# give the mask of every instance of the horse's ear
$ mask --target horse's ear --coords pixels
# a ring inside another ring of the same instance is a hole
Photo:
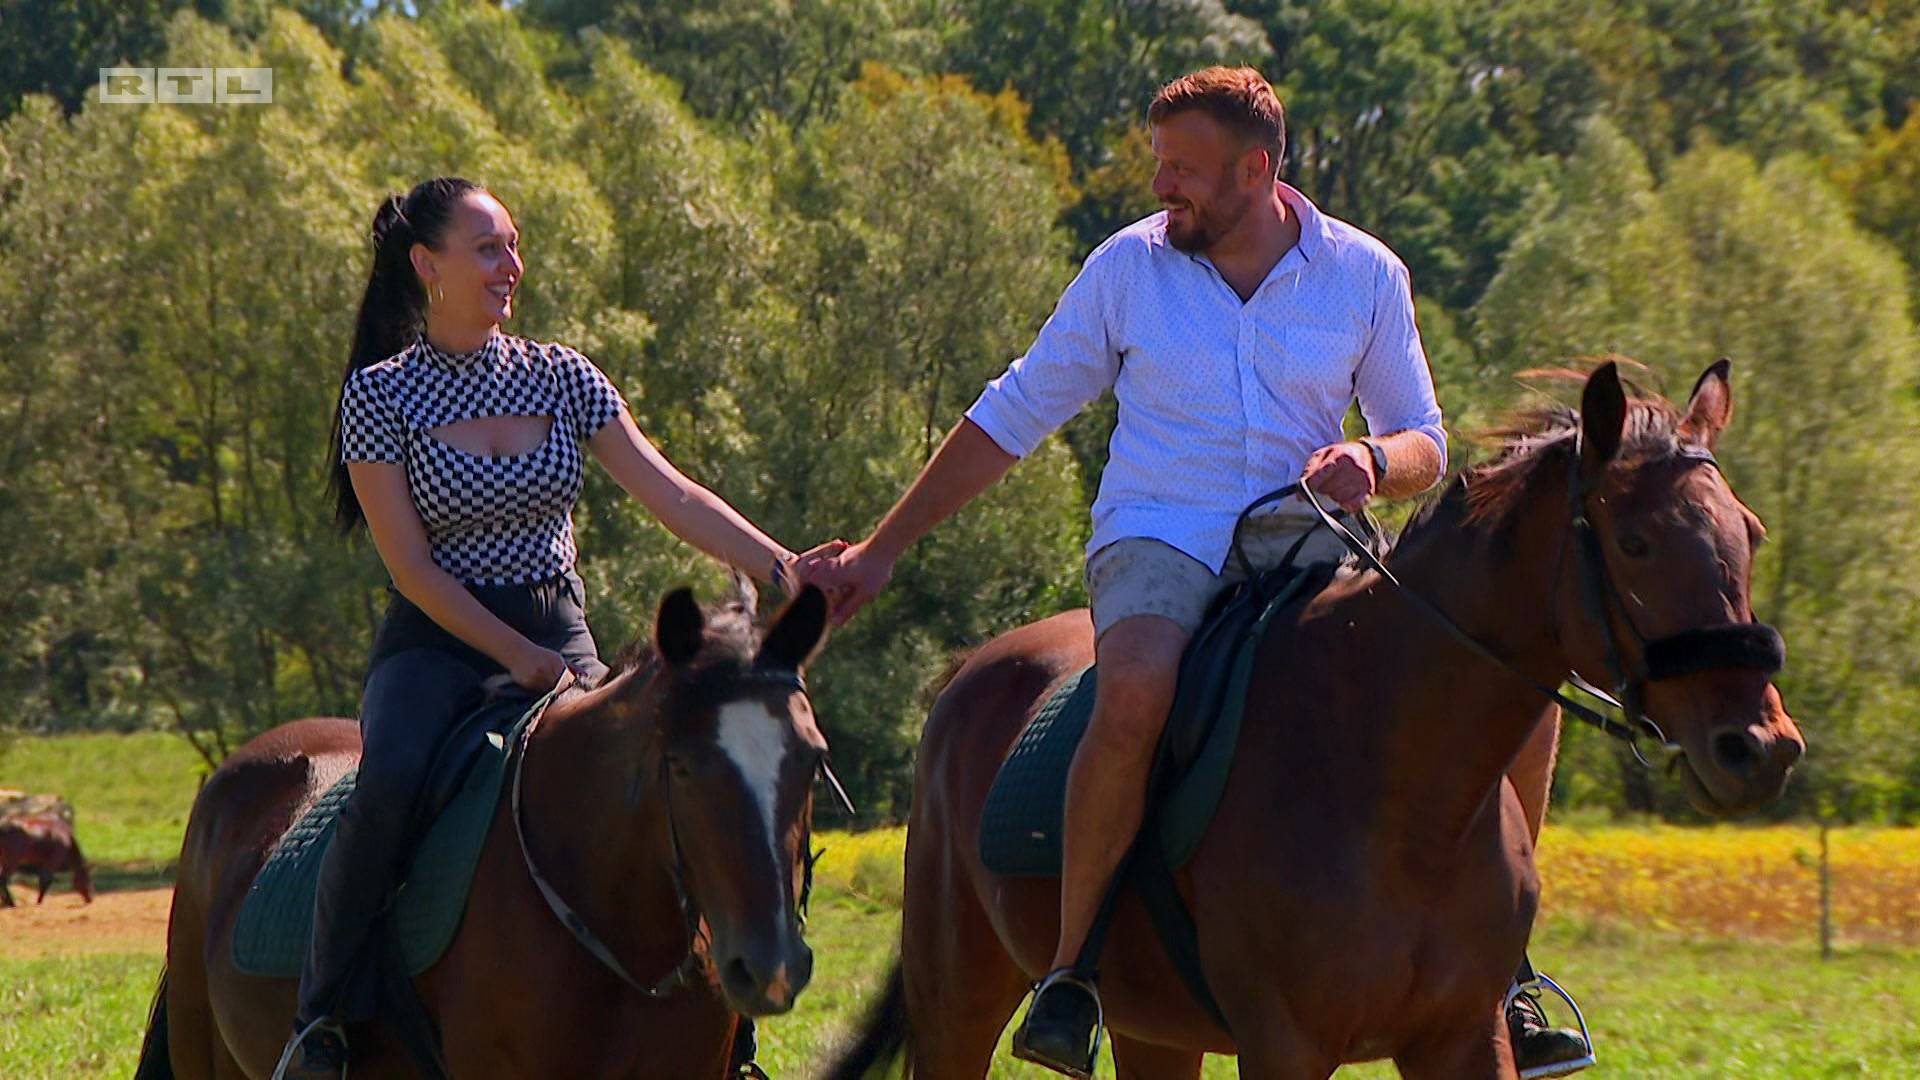
[[[828,615],[828,604],[824,593],[817,587],[810,584],[803,587],[798,594],[782,611],[764,637],[754,663],[760,667],[798,670],[808,661],[824,639]]]
[[[1583,479],[1590,484],[1596,482],[1619,449],[1624,433],[1627,405],[1616,362],[1609,361],[1599,367],[1589,376],[1583,392],[1581,406],[1581,469]]]
[[[655,643],[660,656],[668,665],[677,666],[689,662],[699,653],[704,641],[705,618],[693,596],[691,588],[682,587],[668,594],[661,603],[656,620]]]
[[[1705,370],[1695,385],[1680,429],[1683,436],[1710,449],[1715,448],[1718,438],[1728,425],[1732,415],[1730,376],[1731,361],[1723,356]]]

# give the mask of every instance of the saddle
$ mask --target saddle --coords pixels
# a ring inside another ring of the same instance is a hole
[[[433,965],[451,943],[461,921],[472,880],[522,730],[549,700],[516,695],[488,701],[461,721],[442,742],[434,760],[418,813],[430,821],[384,919],[406,975],[417,975]],[[248,975],[279,978],[298,978],[307,953],[321,862],[334,834],[339,814],[357,784],[357,770],[352,770],[330,787],[280,839],[251,885],[236,922],[233,941],[234,965]]]
[[[1225,591],[1215,601],[1182,657],[1174,702],[1156,753],[1143,832],[1153,830],[1171,868],[1183,866],[1197,849],[1218,804],[1234,759],[1254,657],[1267,627],[1277,615],[1325,587],[1337,566],[1330,562],[1299,568],[1285,565]],[[1002,765],[983,808],[979,845],[983,865],[998,875],[1026,877],[1059,876],[1067,773],[1092,714],[1098,670],[1091,666],[1065,680],[1042,705]]]

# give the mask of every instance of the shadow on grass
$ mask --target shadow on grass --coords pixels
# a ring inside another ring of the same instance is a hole
[[[164,862],[132,861],[113,863],[96,863],[93,868],[93,880],[96,893],[134,891],[168,887],[174,883],[176,865],[173,861]]]

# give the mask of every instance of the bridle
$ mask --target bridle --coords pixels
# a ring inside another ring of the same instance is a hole
[[[1298,482],[1257,499],[1242,515],[1242,522],[1255,507],[1295,495],[1302,496],[1325,526],[1357,557],[1436,622],[1455,641],[1519,679],[1575,717],[1624,742],[1643,766],[1652,765],[1639,743],[1644,736],[1671,758],[1684,752],[1646,712],[1645,693],[1650,684],[1710,670],[1751,670],[1773,675],[1784,665],[1784,643],[1775,628],[1759,622],[1731,622],[1696,628],[1649,641],[1639,629],[1607,569],[1600,539],[1589,514],[1589,491],[1581,478],[1581,434],[1576,430],[1569,458],[1568,522],[1556,560],[1554,596],[1569,545],[1573,548],[1585,615],[1603,628],[1610,693],[1593,686],[1574,672],[1567,679],[1577,689],[1622,712],[1625,723],[1534,680],[1459,627],[1444,611],[1400,582],[1371,549],[1329,511],[1307,485]],[[1687,462],[1719,468],[1716,457],[1705,447],[1682,444],[1675,455]],[[1637,647],[1624,661],[1615,627],[1616,617]]]
[[[547,708],[565,687],[556,687],[530,706],[531,719],[527,722],[514,752],[510,810],[525,868],[552,913],[584,949],[631,989],[651,999],[662,999],[693,983],[706,966],[708,935],[702,930],[703,916],[688,890],[682,844],[680,840],[665,754],[660,759],[655,779],[665,800],[670,858],[668,869],[687,944],[678,963],[657,979],[643,983],[625,968],[604,941],[587,926],[583,918],[561,897],[539,869],[529,846],[522,810],[522,781],[532,736],[544,718]],[[812,848],[810,814],[801,841],[804,879],[791,916],[804,931],[807,922],[817,854]],[[735,677],[734,684],[755,684],[807,693],[806,683],[798,670],[754,668]],[[851,816],[855,808],[823,755],[816,769]]]

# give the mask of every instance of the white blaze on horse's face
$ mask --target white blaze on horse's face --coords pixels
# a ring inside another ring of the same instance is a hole
[[[738,770],[761,812],[769,844],[778,855],[776,804],[782,768],[788,749],[787,730],[790,720],[760,701],[744,700],[726,704],[718,712],[718,745]]]

